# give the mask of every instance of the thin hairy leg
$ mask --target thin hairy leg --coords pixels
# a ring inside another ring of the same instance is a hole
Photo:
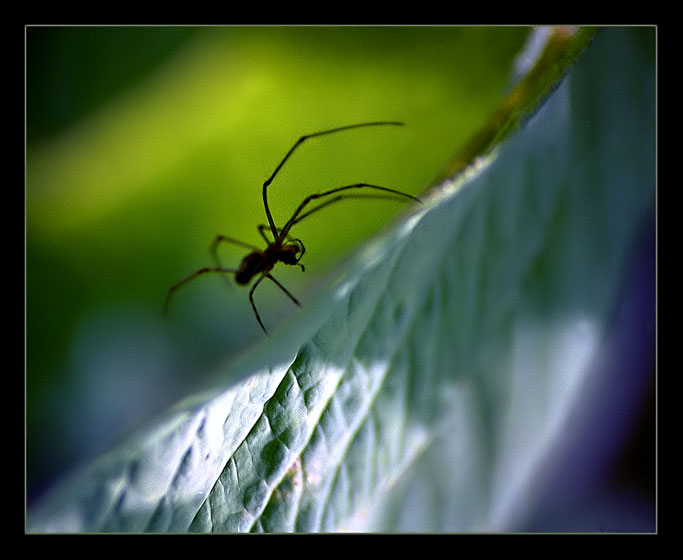
[[[236,273],[238,270],[219,267],[205,267],[198,270],[189,276],[175,284],[169,289],[164,304],[163,311],[164,315],[167,311],[172,297],[175,292],[189,282],[202,275],[209,273]]]
[[[297,148],[308,139],[321,136],[356,128],[364,127],[389,125],[402,126],[404,123],[389,121],[377,121],[344,126],[326,130],[302,136],[294,144],[286,154],[268,179],[263,183],[262,194],[266,216],[274,239],[278,237],[278,229],[274,221],[267,202],[267,188],[272,182],[277,174]]]

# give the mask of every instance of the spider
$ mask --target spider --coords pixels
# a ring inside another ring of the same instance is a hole
[[[197,277],[210,273],[233,274],[237,285],[247,285],[256,277],[249,291],[249,300],[255,316],[264,333],[268,334],[254,302],[253,294],[259,284],[266,278],[270,280],[286,294],[298,306],[302,305],[270,272],[278,262],[299,267],[304,271],[304,265],[299,262],[306,251],[302,241],[289,235],[293,226],[312,214],[336,202],[349,198],[391,198],[404,197],[421,203],[420,199],[409,194],[385,187],[364,183],[357,183],[336,188],[305,197],[282,228],[277,226],[270,211],[267,199],[267,189],[286,162],[298,147],[308,139],[361,127],[392,125],[404,125],[400,122],[378,121],[343,126],[302,136],[292,146],[267,180],[263,183],[262,194],[266,216],[268,223],[256,227],[268,246],[263,249],[228,236],[217,235],[210,248],[217,266],[201,268],[172,286],[167,293],[164,308],[165,313],[174,293],[180,288]],[[222,243],[229,243],[249,249],[251,252],[244,257],[237,269],[221,267],[217,255],[217,248]],[[346,192],[359,189],[374,190],[383,193],[365,196],[361,194]],[[311,202],[326,197],[330,197],[312,208],[306,209]],[[272,236],[272,241],[265,235],[267,230]]]

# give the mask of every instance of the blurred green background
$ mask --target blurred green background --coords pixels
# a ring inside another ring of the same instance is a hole
[[[198,268],[211,264],[207,248],[218,232],[261,245],[256,225],[265,222],[260,187],[296,139],[314,131],[365,121],[402,120],[407,126],[359,129],[309,141],[289,161],[268,191],[275,222],[283,223],[306,194],[358,182],[368,182],[418,194],[427,188],[466,139],[484,123],[511,84],[514,62],[530,30],[526,28],[390,27],[90,27],[27,27],[26,32],[27,119],[26,248],[26,284],[27,494],[31,502],[60,474],[99,453],[151,415],[205,383],[204,372],[263,337],[249,305],[246,291],[229,279],[205,276],[177,293],[168,319],[161,318],[161,307],[169,286]],[[362,241],[389,222],[406,205],[385,201],[349,201],[335,205],[297,225],[296,235],[306,243],[305,274],[296,267],[279,267],[276,276],[305,304],[317,286]],[[275,286],[262,284],[255,296],[265,324],[270,330],[297,309]],[[221,255],[226,266],[236,266],[245,252],[227,245]]]

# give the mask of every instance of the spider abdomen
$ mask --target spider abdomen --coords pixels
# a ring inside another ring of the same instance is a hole
[[[247,255],[241,262],[238,270],[235,275],[235,281],[242,286],[248,284],[255,275],[265,270],[265,254],[260,252],[255,251]]]

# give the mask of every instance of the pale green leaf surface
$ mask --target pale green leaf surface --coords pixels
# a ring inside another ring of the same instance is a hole
[[[521,131],[505,142],[491,161],[454,183],[446,182],[431,190],[421,207],[411,209],[395,227],[371,241],[348,262],[341,276],[263,343],[229,366],[226,378],[243,378],[239,385],[214,389],[179,405],[153,425],[72,478],[29,513],[28,526],[31,531],[240,531],[441,530],[515,530],[515,521],[534,505],[534,478],[545,456],[558,446],[570,414],[582,401],[590,375],[601,375],[591,365],[605,336],[640,222],[654,209],[654,91],[652,62],[628,30],[607,30],[602,32],[560,86]],[[404,507],[406,482],[419,480],[427,492],[438,487],[440,506],[426,513]]]

